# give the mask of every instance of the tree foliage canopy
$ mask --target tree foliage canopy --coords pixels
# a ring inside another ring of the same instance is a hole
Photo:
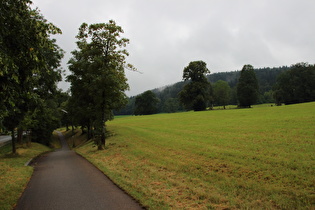
[[[3,95],[3,102],[14,106],[16,95],[21,95],[25,98],[31,98],[35,94],[33,90],[39,87],[45,88],[50,91],[55,90],[55,82],[61,79],[60,70],[56,70],[60,65],[60,61],[63,56],[63,51],[55,44],[55,40],[50,38],[50,34],[56,34],[61,33],[61,30],[50,23],[36,10],[30,8],[31,1],[25,0],[8,0],[0,2],[0,44],[1,88]]]
[[[56,91],[56,82],[61,80],[61,75],[60,62],[64,52],[56,45],[55,40],[49,37],[53,34],[60,34],[61,30],[49,22],[39,13],[37,9],[32,9],[30,6],[32,2],[28,0],[6,0],[0,2],[0,99],[0,121],[4,124],[7,129],[12,130],[13,144],[13,152],[15,152],[13,129],[22,123],[23,119],[28,115],[34,120],[36,109],[39,107],[45,107],[45,100]]]
[[[307,63],[298,63],[291,66],[290,70],[283,73],[278,77],[276,86],[275,87],[274,96],[277,104],[280,105],[281,103],[290,104],[298,103],[315,101],[315,65],[311,65]]]
[[[137,115],[148,115],[157,113],[159,100],[156,96],[152,91],[147,91],[142,94],[136,97],[135,100],[135,110],[134,114]]]
[[[230,95],[231,89],[228,83],[224,81],[220,80],[213,85],[213,89],[214,101],[217,105],[222,106],[224,106],[228,104],[230,100]]]
[[[206,109],[208,105],[212,98],[212,90],[211,86],[206,77],[206,74],[211,72],[207,69],[205,61],[194,61],[190,62],[188,66],[184,68],[183,73],[183,81],[191,80],[188,84],[184,86],[183,90],[179,93],[179,97],[181,102],[187,110],[201,111]]]
[[[82,121],[90,122],[88,126],[94,125],[95,129],[100,135],[100,139],[97,143],[100,150],[105,146],[105,121],[112,119],[112,110],[120,108],[127,103],[127,98],[124,92],[129,89],[125,75],[124,69],[127,68],[134,70],[133,66],[126,63],[125,59],[128,53],[125,48],[129,41],[128,39],[119,37],[123,32],[122,28],[116,24],[112,19],[108,23],[88,24],[84,23],[80,26],[77,38],[78,40],[77,45],[78,49],[72,52],[73,56],[69,61],[69,68],[72,73],[68,78],[71,83],[72,98],[69,105],[73,108],[72,114],[77,120],[77,122]],[[79,120],[78,115],[83,115]],[[78,112],[81,114],[74,114]]]
[[[237,86],[237,95],[240,107],[249,107],[255,103],[257,101],[259,88],[258,83],[254,69],[252,65],[244,65],[242,71],[241,71],[239,80]]]
[[[207,69],[206,64],[204,61],[192,61],[194,62],[190,62],[188,66],[184,68],[183,73],[183,80],[185,81],[190,80],[194,82],[203,82],[207,81],[206,76],[206,75],[210,73],[211,72]]]

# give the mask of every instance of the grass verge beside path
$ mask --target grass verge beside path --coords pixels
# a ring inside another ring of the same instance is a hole
[[[145,206],[154,209],[184,209],[315,209],[315,102],[295,105],[276,107],[260,107],[249,109],[218,110],[201,112],[189,112],[120,118],[108,123],[108,129],[117,135],[107,138],[107,148],[103,151],[98,151],[89,143],[76,150],[92,162],[114,181]]]
[[[18,146],[17,151],[17,155],[11,155],[11,144],[5,145],[7,146],[0,147],[0,210],[9,210],[13,208],[16,204],[18,200],[25,188],[33,172],[33,167],[25,166],[25,163],[31,159],[47,151],[51,150],[50,148],[40,144],[36,143],[32,143],[30,147]]]
[[[67,129],[64,129],[60,130],[64,136],[70,148],[78,147],[79,146],[83,144],[87,141],[87,134],[82,134],[82,130],[80,129],[75,129],[73,132],[71,129],[67,131],[65,130]]]

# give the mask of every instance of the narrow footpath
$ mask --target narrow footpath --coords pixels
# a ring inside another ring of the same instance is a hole
[[[11,136],[0,136],[0,147],[1,147],[11,142]]]
[[[47,154],[37,159],[33,175],[27,187],[21,197],[17,205],[16,210],[22,210],[27,209],[31,210],[48,209],[52,210],[63,209],[72,210],[108,209],[113,210],[117,209],[121,210],[126,209],[142,209],[140,205],[136,202],[128,195],[111,182],[104,174],[86,160],[74,152],[70,150],[62,134],[58,133],[62,143],[62,148],[53,152]]]

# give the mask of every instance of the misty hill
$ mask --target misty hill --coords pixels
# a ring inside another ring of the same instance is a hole
[[[283,65],[282,67],[266,68],[261,68],[255,69],[256,76],[259,84],[259,95],[258,104],[263,103],[273,103],[274,101],[272,94],[272,87],[275,85],[277,77],[283,72],[291,68]],[[158,88],[152,90],[160,100],[159,107],[159,112],[171,112],[180,111],[184,110],[178,100],[178,94],[182,89],[187,82],[182,81],[174,84]],[[236,87],[240,74],[240,70],[236,71],[214,73],[207,75],[208,81],[212,84],[220,80],[227,81],[231,89],[231,93],[230,104],[237,104],[236,93]],[[135,98],[137,96],[129,97],[129,102],[125,108],[119,111],[115,111],[115,115],[129,115],[133,114]]]

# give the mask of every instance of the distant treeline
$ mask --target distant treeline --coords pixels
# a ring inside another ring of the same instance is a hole
[[[287,66],[281,66],[283,67],[265,68],[261,68],[255,69],[256,76],[259,84],[259,95],[258,99],[257,104],[268,103],[275,103],[275,100],[273,96],[273,88],[277,81],[278,76],[282,73],[292,68]],[[159,100],[157,113],[168,113],[181,111],[185,110],[183,106],[179,102],[178,94],[189,81],[182,81],[174,84],[159,88],[151,90],[156,96]],[[238,104],[236,92],[237,83],[240,76],[241,71],[237,71],[214,73],[206,76],[208,80],[213,86],[218,80],[226,81],[229,85],[231,89],[230,98],[230,103],[228,104],[234,105]],[[114,111],[115,115],[133,115],[135,108],[135,96],[129,98],[129,101],[126,107],[118,111]],[[216,103],[214,100],[214,106]]]

